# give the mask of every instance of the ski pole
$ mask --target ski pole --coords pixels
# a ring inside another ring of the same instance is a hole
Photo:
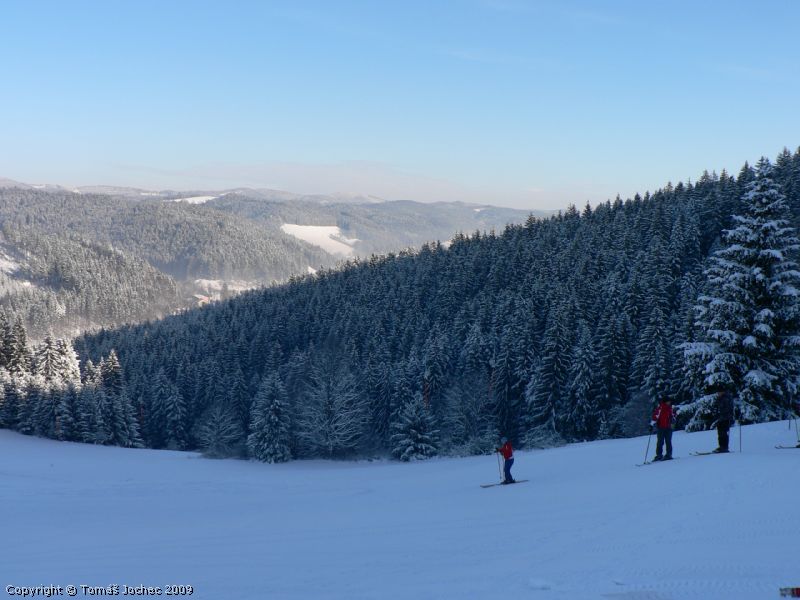
[[[647,457],[649,454],[649,449],[653,433],[653,428],[651,425],[650,429],[650,433],[648,437],[648,441],[644,459],[643,462],[647,462]]]
[[[742,421],[744,412],[742,408],[741,398],[737,396],[737,400],[736,404],[735,409],[738,409],[738,416],[739,438],[739,452],[742,453]]]
[[[504,479],[504,477],[502,468],[500,460],[500,453],[496,451],[496,455],[498,463],[498,467],[501,483]]]
[[[742,450],[742,429],[741,418],[739,421],[739,451],[741,454]]]

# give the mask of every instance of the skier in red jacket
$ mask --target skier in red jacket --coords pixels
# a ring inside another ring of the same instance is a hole
[[[513,453],[513,449],[510,441],[505,436],[501,440],[501,447],[496,448],[496,452],[500,452],[504,459],[504,479],[503,484],[515,483],[515,481],[511,475],[511,468],[514,462]]]
[[[657,426],[657,440],[656,455],[653,461],[672,460],[672,429],[674,421],[674,413],[670,398],[662,397],[652,416],[651,426]],[[666,442],[666,455],[662,454],[663,447]]]

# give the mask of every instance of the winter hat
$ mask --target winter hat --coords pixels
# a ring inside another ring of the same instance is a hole
[[[503,444],[507,443],[508,439],[505,437],[501,437],[501,444]]]

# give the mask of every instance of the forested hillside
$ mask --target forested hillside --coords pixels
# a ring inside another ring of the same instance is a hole
[[[525,219],[524,211],[486,207],[477,210],[459,203],[428,205],[410,202],[328,205],[326,198],[312,199],[286,194],[286,198],[243,190],[215,199],[215,195],[200,195],[203,204],[173,201],[186,195],[173,192],[149,192],[119,188],[98,188],[112,194],[74,193],[54,185],[39,189],[9,181],[0,186],[0,305],[11,322],[20,316],[32,336],[40,340],[48,331],[70,336],[102,326],[114,326],[157,318],[197,304],[197,297],[226,297],[225,293],[284,281],[313,269],[334,267],[342,258],[281,231],[283,223],[336,226],[361,236],[352,251],[361,255],[404,248],[437,239],[449,240],[456,231],[498,227]]]
[[[41,339],[50,331],[72,336],[99,326],[136,322],[168,314],[185,304],[175,280],[134,255],[116,250],[109,245],[90,241],[83,236],[49,234],[30,226],[6,226],[0,233],[0,306],[12,319],[21,318],[34,338]]]
[[[231,277],[281,280],[305,271],[309,265],[334,264],[330,256],[279,232],[268,232],[249,221],[201,206],[182,203],[143,200],[135,203],[114,197],[67,193],[46,193],[28,190],[0,190],[0,217],[6,230],[25,226],[34,227],[47,234],[61,234],[65,232],[84,236],[95,242],[108,244],[146,260],[167,274],[181,280],[200,278],[222,279]]]
[[[708,326],[696,311],[723,281],[720,269],[734,270],[734,259],[722,251],[724,245],[759,243],[759,234],[745,231],[761,219],[763,231],[778,231],[785,246],[760,250],[754,284],[784,289],[784,303],[798,296],[790,281],[797,273],[790,260],[798,246],[780,219],[800,215],[800,154],[781,153],[774,167],[763,159],[756,170],[745,164],[737,177],[704,173],[697,182],[669,185],[653,193],[612,202],[506,228],[503,232],[456,237],[448,249],[432,243],[417,251],[351,262],[342,268],[294,279],[287,285],[249,292],[223,303],[159,321],[86,336],[75,343],[81,359],[116,363],[115,350],[124,371],[124,394],[138,423],[144,443],[152,447],[201,448],[218,455],[243,450],[263,460],[392,452],[397,457],[488,451],[501,433],[528,447],[634,434],[646,427],[653,399],[665,393],[688,407],[709,391],[702,365],[687,358],[686,343],[698,343],[715,353]],[[796,359],[789,355],[782,378],[771,391],[740,378],[729,383],[755,390],[754,402],[778,402],[740,415],[746,420],[775,418],[796,383]],[[742,336],[746,352],[755,357],[761,344],[777,349],[784,342],[767,339],[773,329],[794,344],[797,306],[777,306],[758,314],[774,322],[757,324],[756,338]],[[709,425],[697,411],[682,416],[682,425],[693,415],[695,428]],[[779,380],[765,366],[765,382]],[[785,283],[772,284],[772,268]]]
[[[161,317],[196,304],[195,293],[208,293],[200,284],[204,280],[218,281],[218,288],[238,279],[245,286],[254,287],[306,272],[309,266],[332,266],[337,259],[312,246],[277,231],[267,230],[255,223],[202,206],[148,199],[134,201],[121,197],[16,188],[0,189],[0,305],[10,322],[20,316],[32,337],[40,339],[49,332],[70,337],[102,326],[114,326]]]

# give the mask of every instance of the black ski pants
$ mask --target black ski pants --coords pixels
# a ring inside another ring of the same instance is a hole
[[[511,474],[511,469],[514,462],[514,458],[504,459],[504,482],[509,483],[514,480]]]
[[[658,428],[657,433],[656,457],[662,457],[663,447],[666,442],[666,457],[671,458],[672,456],[672,428]]]
[[[723,450],[729,450],[729,432],[731,425],[731,421],[727,419],[720,419],[717,423],[718,443],[718,447]]]

